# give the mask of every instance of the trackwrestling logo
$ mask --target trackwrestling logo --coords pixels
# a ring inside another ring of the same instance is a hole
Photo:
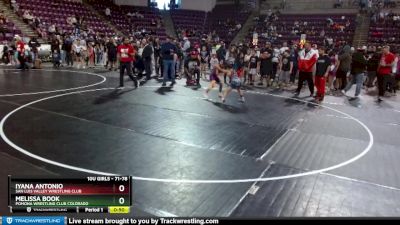
[[[15,217],[4,217],[2,218],[5,223],[3,224],[12,225],[37,225],[41,224],[54,225],[64,225],[65,221],[65,217],[28,217],[20,216],[22,217],[17,216]]]

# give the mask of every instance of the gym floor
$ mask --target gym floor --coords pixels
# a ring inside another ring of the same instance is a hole
[[[22,176],[71,177],[95,174],[117,174],[133,176],[133,208],[131,216],[185,216],[250,218],[315,216],[319,217],[400,216],[400,108],[399,97],[386,98],[381,104],[375,103],[374,90],[364,91],[360,100],[351,101],[346,97],[327,96],[322,106],[312,104],[307,87],[297,100],[291,92],[255,87],[245,90],[246,103],[238,102],[238,93],[232,92],[225,104],[220,103],[215,89],[206,100],[202,95],[207,82],[200,89],[185,87],[183,80],[178,81],[177,86],[161,88],[161,81],[153,80],[134,90],[132,81],[126,80],[124,89],[116,89],[119,83],[119,73],[97,70],[89,72],[46,69],[40,70],[20,71],[2,67],[0,71],[0,194],[0,215],[8,214],[7,199],[7,175]]]

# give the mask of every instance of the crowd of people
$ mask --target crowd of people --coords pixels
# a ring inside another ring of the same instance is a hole
[[[142,32],[129,37],[107,36],[95,32],[86,26],[84,17],[74,16],[67,18],[67,22],[74,27],[73,33],[66,33],[52,25],[45,31],[51,46],[51,56],[54,67],[75,67],[81,69],[103,67],[111,71],[120,71],[120,87],[124,86],[124,72],[133,80],[135,87],[139,85],[139,79],[145,82],[155,77],[162,79],[164,87],[170,81],[173,87],[176,79],[185,78],[187,86],[200,86],[202,80],[209,83],[205,96],[215,87],[219,87],[219,96],[223,102],[232,90],[237,90],[240,96],[240,101],[244,101],[242,88],[254,86],[294,91],[295,95],[299,95],[306,82],[311,94],[319,104],[326,94],[339,96],[347,93],[353,84],[357,84],[354,98],[358,98],[362,87],[369,88],[377,86],[379,90],[378,101],[382,101],[382,96],[395,94],[399,87],[400,73],[398,54],[391,53],[389,46],[376,47],[372,46],[355,49],[346,43],[336,43],[327,36],[323,46],[297,41],[279,43],[278,31],[286,27],[276,27],[274,22],[279,20],[279,11],[275,12],[271,11],[264,21],[266,23],[264,36],[268,37],[266,42],[255,45],[250,41],[236,45],[227,46],[214,32],[207,34],[198,33],[193,34],[200,40],[193,43],[188,39],[192,34],[185,31],[179,39],[168,38],[162,42],[150,33]],[[21,37],[16,36],[14,42],[5,45],[1,59],[3,64],[17,65],[22,69],[40,67],[38,55],[39,43],[34,37],[28,43],[24,43]],[[292,32],[297,35],[304,34],[316,35],[306,22],[295,21]],[[34,17],[27,9],[22,16],[25,22],[39,29],[41,25],[40,19]],[[350,23],[342,28],[335,28],[335,24],[327,18],[327,29],[345,29]],[[137,13],[131,13],[130,17],[138,17]],[[111,14],[109,8],[105,14]]]
[[[7,32],[9,32],[8,27],[8,25],[7,25],[9,21],[8,20],[4,14],[4,13],[2,10],[0,13],[0,33],[1,33],[3,37],[5,37]]]
[[[353,48],[348,45],[339,50],[329,48],[329,45],[323,46],[307,43],[303,46],[299,43],[284,43],[278,46],[273,46],[269,41],[262,46],[254,46],[250,43],[246,43],[227,47],[223,41],[216,42],[205,37],[200,42],[192,43],[186,38],[181,42],[176,39],[168,38],[163,43],[151,36],[144,36],[140,39],[96,36],[86,39],[72,35],[64,36],[54,35],[51,44],[54,66],[75,66],[79,69],[92,68],[96,66],[101,66],[111,70],[119,70],[121,79],[120,86],[124,86],[122,78],[125,70],[134,82],[135,87],[139,85],[137,80],[146,81],[154,77],[158,77],[163,80],[163,87],[170,81],[172,87],[175,83],[175,79],[186,78],[189,86],[200,86],[202,80],[211,84],[204,94],[208,97],[208,93],[214,86],[219,86],[219,95],[223,102],[232,89],[238,90],[242,101],[245,101],[241,90],[246,86],[257,86],[292,91],[298,96],[306,82],[311,94],[319,104],[323,101],[325,94],[340,96],[346,93],[352,85],[356,83],[356,90],[354,98],[358,98],[363,87],[368,89],[377,86],[379,90],[378,101],[382,101],[383,96],[394,95],[399,87],[400,73],[400,65],[398,54],[390,52],[390,46]],[[30,67],[26,63],[35,61],[37,57],[37,50],[40,45],[35,39],[29,40],[29,50],[18,36],[13,45],[5,47],[2,58],[4,63],[19,63],[21,70]],[[225,86],[227,91],[222,93]]]

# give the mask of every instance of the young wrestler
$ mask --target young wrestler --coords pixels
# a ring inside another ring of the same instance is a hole
[[[225,63],[221,60],[219,64],[215,65],[210,75],[210,84],[209,86],[204,93],[204,97],[208,99],[208,95],[209,91],[213,89],[216,85],[217,83],[219,86],[219,96],[221,99],[223,95],[222,94],[223,84],[218,76],[221,73],[227,74],[230,71],[223,68],[223,63]]]
[[[231,79],[231,82],[228,88],[226,89],[222,98],[222,101],[224,104],[227,97],[231,92],[235,88],[240,96],[240,101],[243,102],[245,101],[243,94],[242,90],[241,92],[241,87],[242,83],[238,73],[233,68],[231,64],[228,64],[227,67],[227,77],[228,75]]]

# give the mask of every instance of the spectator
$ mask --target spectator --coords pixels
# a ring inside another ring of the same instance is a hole
[[[48,29],[48,31],[49,35],[54,35],[56,32],[56,28],[55,24],[51,25],[50,25]]]
[[[320,33],[320,37],[325,37],[325,30],[323,29]]]
[[[3,52],[1,58],[1,64],[10,65],[10,53],[7,45],[4,45],[3,50]]]
[[[102,45],[98,43],[96,43],[95,48],[96,61],[96,65],[101,65],[103,60],[103,54],[104,50],[102,49]]]
[[[126,36],[123,42],[124,43],[119,46],[118,47],[117,51],[118,55],[118,58],[120,62],[120,87],[124,87],[124,76],[125,70],[126,70],[129,77],[134,83],[134,85],[137,89],[138,85],[138,82],[136,78],[132,76],[132,64],[134,61],[135,51],[133,47],[129,44],[129,40]]]
[[[346,96],[346,92],[350,90],[354,83],[355,85],[356,83],[356,88],[355,97],[356,99],[360,95],[362,86],[364,79],[364,74],[366,70],[367,65],[367,61],[364,56],[364,50],[365,52],[367,48],[366,46],[357,51],[352,55],[351,72],[352,78],[351,76],[351,80],[347,85],[343,91],[343,92]]]
[[[38,56],[38,49],[41,45],[40,44],[37,40],[36,37],[32,37],[28,44],[29,48],[30,46],[31,51],[32,63],[36,63],[35,62]]]
[[[10,3],[10,8],[14,10],[15,13],[16,9],[14,8],[18,7],[17,4],[16,0],[11,0]]]
[[[343,4],[343,0],[336,0],[336,3],[334,4],[334,8],[341,8]]]
[[[143,49],[142,56],[144,64],[146,75],[146,81],[150,80],[151,78],[151,67],[152,55],[154,54],[154,50],[152,45],[153,43],[153,39],[151,38],[147,39],[149,40],[143,39],[144,48]]]
[[[170,71],[170,73],[172,84],[171,82],[171,87],[176,83],[175,80],[175,64],[177,48],[176,47],[171,41],[171,37],[167,37],[166,41],[161,47],[161,53],[163,61],[163,82],[162,86],[166,86],[166,83],[168,79],[168,75]]]
[[[378,83],[378,87],[379,93],[378,98],[378,102],[382,101],[381,97],[383,97],[385,93],[386,89],[386,86],[387,82],[390,78],[391,72],[392,74],[392,69],[395,63],[395,56],[394,54],[390,52],[390,48],[389,46],[385,46],[382,51],[382,54],[380,62],[378,68],[378,73],[377,77]]]
[[[105,10],[105,14],[110,20],[111,18],[111,11],[109,7],[108,6]]]
[[[28,24],[29,24],[33,23],[34,17],[31,15],[29,10],[26,10],[23,15],[23,21]]]
[[[109,42],[108,42],[106,47],[107,49],[108,63],[110,66],[109,71],[110,69],[110,71],[114,69],[116,63],[117,53],[117,46],[116,42],[114,38],[111,38]]]
[[[71,66],[72,68],[73,64],[72,49],[73,41],[71,37],[70,36],[66,38],[65,37],[62,48],[65,52],[65,61],[67,66]]]
[[[88,64],[88,68],[94,68],[95,66],[95,52],[94,43],[92,42],[88,42],[87,47],[87,52]]]
[[[339,66],[336,75],[337,80],[339,89],[342,90],[347,86],[347,76],[350,71],[351,67],[351,63],[352,59],[351,54],[351,47],[347,45],[346,45],[339,54],[338,58],[339,60]]]
[[[318,58],[318,53],[314,50],[311,48],[311,44],[310,43],[306,43],[304,48],[303,50],[299,52],[298,66],[299,72],[299,76],[298,87],[296,91],[296,96],[298,96],[299,95],[303,85],[304,81],[307,81],[310,92],[310,96],[313,96],[314,92],[314,84],[312,74],[313,74],[313,70]]]

